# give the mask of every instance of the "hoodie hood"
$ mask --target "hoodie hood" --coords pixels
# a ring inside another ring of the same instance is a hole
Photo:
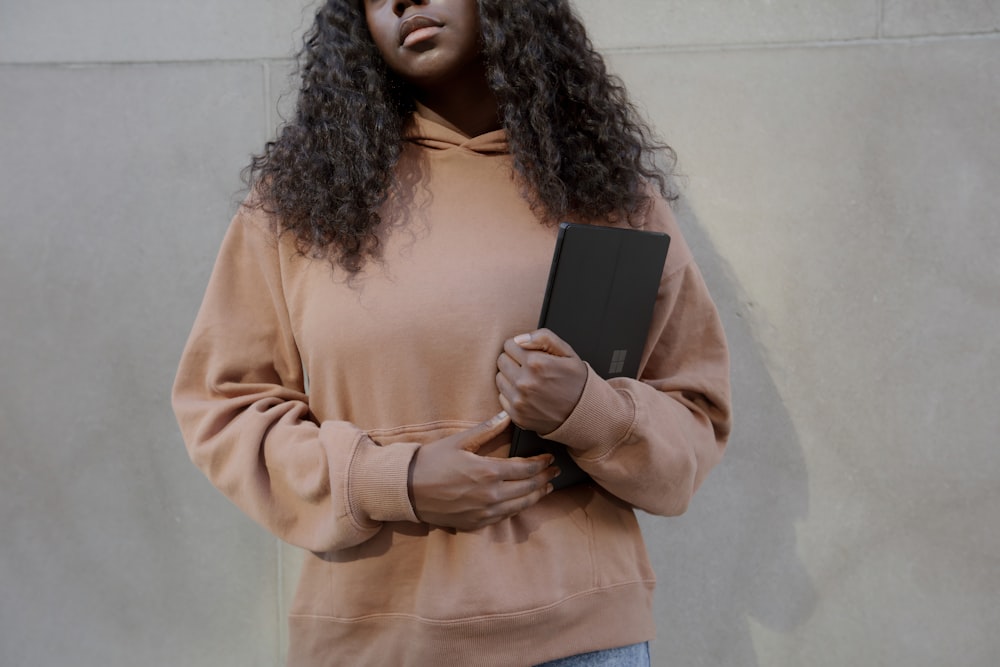
[[[459,149],[483,155],[508,154],[508,143],[506,131],[502,129],[469,138],[452,129],[414,113],[404,129],[404,137],[407,141],[432,150],[446,150]]]

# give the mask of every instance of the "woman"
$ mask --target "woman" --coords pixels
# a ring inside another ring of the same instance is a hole
[[[308,550],[290,619],[289,665],[531,665],[566,658],[557,664],[648,664],[653,577],[632,507],[666,515],[680,514],[724,448],[729,429],[728,357],[717,313],[665,200],[666,179],[652,164],[669,149],[652,142],[564,0],[330,0],[320,9],[303,51],[302,82],[295,118],[250,166],[251,192],[228,231],[178,372],[173,402],[191,457],[221,491],[280,538]],[[639,379],[602,380],[550,331],[535,331],[558,220],[665,230],[673,238]],[[553,492],[551,457],[507,458],[511,421],[565,444],[595,483]]]

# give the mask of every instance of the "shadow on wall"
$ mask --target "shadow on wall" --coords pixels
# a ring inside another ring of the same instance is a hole
[[[653,665],[703,665],[744,667],[760,665],[751,634],[751,620],[775,633],[790,633],[813,613],[817,594],[796,550],[795,522],[808,514],[808,480],[801,444],[766,364],[764,352],[755,339],[748,316],[753,304],[742,293],[725,260],[718,255],[687,202],[681,199],[673,207],[720,311],[731,349],[735,426],[724,460],[708,477],[684,516],[670,520],[641,516],[658,582],[655,611],[658,624],[658,640],[653,646]]]

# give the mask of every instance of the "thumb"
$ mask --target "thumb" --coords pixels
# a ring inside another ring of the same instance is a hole
[[[549,329],[543,328],[530,333],[521,334],[513,339],[515,343],[523,349],[530,350],[539,350],[555,356],[569,357],[575,355],[572,347]]]
[[[457,442],[458,447],[473,453],[505,431],[511,422],[508,412],[502,411],[493,417],[459,434]]]

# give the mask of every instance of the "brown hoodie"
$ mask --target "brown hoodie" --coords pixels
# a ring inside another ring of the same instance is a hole
[[[503,130],[470,139],[415,116],[398,170],[400,185],[386,205],[385,217],[394,221],[382,234],[383,259],[350,281],[324,261],[304,258],[287,235],[275,239],[269,220],[258,211],[242,208],[228,230],[178,372],[172,401],[192,459],[226,496],[278,537],[309,551],[290,616],[289,666],[525,666],[568,655],[644,641],[654,637],[651,603],[654,578],[632,507],[667,516],[682,512],[705,475],[723,454],[730,418],[727,348],[716,311],[667,204],[657,199],[644,225],[673,237],[639,381],[621,378],[606,382],[591,371],[579,404],[551,439],[593,447],[579,463],[599,483],[555,492],[524,512],[493,526],[467,533],[418,523],[407,497],[407,468],[416,448],[486,420],[500,410],[494,378],[503,340],[535,328],[555,237],[555,228],[538,223],[515,180]],[[489,445],[485,455],[506,456],[508,437]]]

